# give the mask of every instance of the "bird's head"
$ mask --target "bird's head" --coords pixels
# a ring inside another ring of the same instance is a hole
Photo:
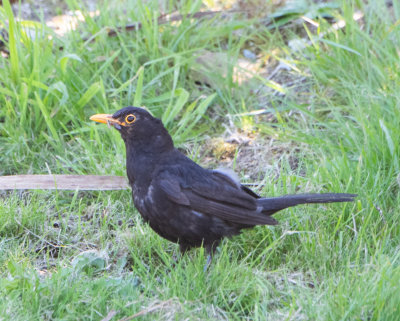
[[[131,146],[136,146],[141,145],[156,148],[167,148],[173,145],[171,137],[160,120],[154,117],[144,108],[134,107],[129,106],[119,110],[113,114],[97,114],[90,117],[91,120],[101,123],[104,123],[112,126],[119,131],[125,143]]]

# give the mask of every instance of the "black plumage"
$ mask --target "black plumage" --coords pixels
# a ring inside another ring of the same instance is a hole
[[[128,179],[132,189],[134,203],[144,220],[161,236],[173,242],[179,243],[182,253],[193,247],[204,246],[211,255],[223,237],[239,234],[242,229],[262,225],[274,225],[278,223],[271,215],[283,209],[301,204],[314,203],[348,202],[354,200],[355,194],[332,193],[326,194],[302,194],[268,198],[263,198],[241,184],[235,176],[225,171],[205,169],[188,158],[175,148],[171,137],[160,120],[153,117],[145,109],[136,107],[125,107],[112,115],[100,114],[90,117],[94,121],[112,124],[120,133],[126,145],[126,164]]]

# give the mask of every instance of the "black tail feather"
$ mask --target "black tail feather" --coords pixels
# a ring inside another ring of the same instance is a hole
[[[266,214],[271,215],[278,211],[283,209],[301,204],[316,203],[322,203],[345,202],[352,202],[357,195],[358,194],[334,193],[329,193],[325,194],[301,194],[287,195],[279,197],[265,198],[261,198],[257,200],[258,205],[263,207],[262,212]]]

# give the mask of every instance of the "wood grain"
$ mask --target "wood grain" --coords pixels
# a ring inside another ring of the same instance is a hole
[[[0,190],[40,189],[49,190],[77,190],[75,189],[84,190],[121,190],[129,188],[126,178],[122,176],[110,176],[88,175],[15,175],[11,176],[0,176]]]

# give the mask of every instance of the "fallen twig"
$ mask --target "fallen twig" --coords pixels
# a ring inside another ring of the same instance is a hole
[[[228,11],[210,11],[198,12],[191,14],[182,15],[178,13],[168,14],[164,14],[160,16],[157,20],[157,24],[160,25],[176,21],[180,21],[184,19],[200,19],[206,17],[213,17],[219,14],[228,14],[242,12],[241,10],[232,10]],[[113,37],[111,36],[116,36],[118,32],[125,31],[136,31],[142,28],[142,22],[134,22],[134,23],[127,25],[123,27],[118,27],[115,29],[110,29],[108,32],[108,36]]]
[[[107,315],[107,316],[102,319],[101,321],[109,321],[119,312],[115,310],[111,310]]]
[[[117,321],[128,321],[140,316],[150,313],[158,309],[163,308],[163,307],[173,301],[172,300],[171,298],[170,300],[164,301],[156,305],[145,309],[133,315],[123,318]]]

